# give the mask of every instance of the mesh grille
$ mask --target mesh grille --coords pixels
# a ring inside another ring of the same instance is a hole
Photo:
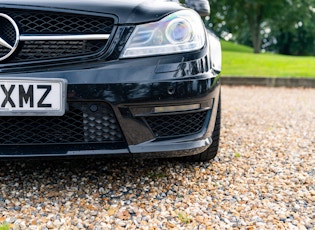
[[[205,123],[207,115],[207,111],[202,112],[192,113],[187,114],[171,115],[157,116],[147,117],[146,120],[156,137],[171,137],[176,136],[189,135],[197,133],[202,129]]]
[[[0,7],[0,11],[10,16],[17,24],[21,34],[44,35],[48,34],[51,35],[70,35],[74,34],[78,35],[99,34],[111,34],[114,24],[114,19],[107,17],[100,17],[85,15],[37,11],[28,11],[1,9]],[[18,63],[32,61],[39,61],[71,57],[75,58],[84,56],[97,55],[104,51],[107,44],[107,40],[98,40],[94,41],[86,40],[81,40],[79,41],[36,41],[20,42],[19,50],[15,54],[10,60],[5,62],[14,63]],[[0,33],[1,37],[9,41],[14,43],[16,35],[13,26],[6,20],[0,18],[0,25],[1,23]],[[0,55],[8,53],[8,49],[0,45]],[[4,38],[2,34],[6,34]]]
[[[122,134],[112,109],[106,104],[102,103],[86,103],[76,102],[70,104],[69,110],[63,117],[0,117],[0,145],[14,145],[37,144],[78,144],[101,143],[106,143],[119,142],[123,141]]]
[[[51,12],[34,11],[4,10],[0,9],[2,12],[7,14],[14,19],[17,23],[19,27],[21,33],[28,34],[90,34],[94,34],[111,33],[115,21],[111,18],[90,16],[82,15]]]
[[[25,42],[20,52],[15,58],[15,60],[21,62],[27,60],[27,61],[48,59],[55,58],[61,58],[70,57],[76,55],[85,55],[92,54],[100,52],[103,48],[106,42],[102,41],[29,41]]]

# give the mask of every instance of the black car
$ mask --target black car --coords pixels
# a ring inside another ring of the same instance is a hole
[[[27,157],[97,155],[128,155],[132,157],[186,157],[193,160],[208,160],[215,157],[218,149],[220,128],[220,89],[221,53],[220,42],[211,32],[207,32],[199,14],[179,3],[162,0],[95,0],[91,1],[77,0],[40,0],[0,0],[0,157]]]

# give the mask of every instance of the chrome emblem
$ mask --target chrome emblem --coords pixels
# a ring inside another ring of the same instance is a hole
[[[0,14],[0,61],[2,61],[10,57],[18,47],[20,36],[18,27],[14,20],[9,16],[5,14],[1,13]]]

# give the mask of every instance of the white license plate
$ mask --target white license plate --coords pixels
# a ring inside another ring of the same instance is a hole
[[[65,112],[66,90],[66,80],[62,79],[0,79],[0,116],[62,116]]]

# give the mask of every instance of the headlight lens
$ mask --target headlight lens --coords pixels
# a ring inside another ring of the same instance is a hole
[[[205,30],[201,18],[195,11],[189,10],[183,10],[174,13],[157,22],[140,25],[137,25],[121,54],[121,58],[130,58],[134,57],[158,55],[186,52],[200,49],[204,46],[205,40]]]
[[[210,43],[211,57],[211,61],[212,69],[213,69],[220,72],[222,68],[222,54],[220,41],[218,37],[213,33],[209,31],[208,34],[209,41]]]

